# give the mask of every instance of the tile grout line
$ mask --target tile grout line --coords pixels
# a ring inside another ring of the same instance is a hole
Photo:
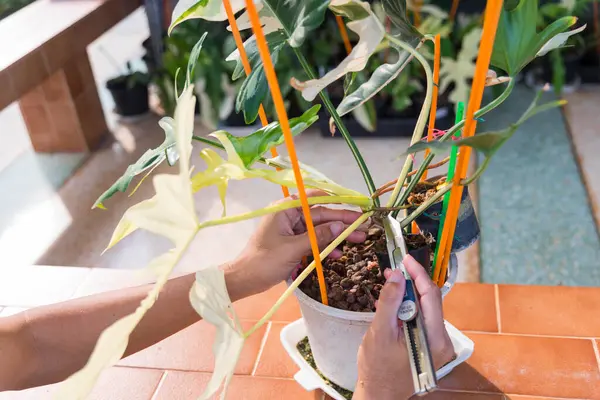
[[[585,337],[581,336],[568,336],[560,335],[538,334],[533,334],[510,332],[501,332],[503,333],[486,331],[468,330],[461,330],[461,332],[479,334],[506,336],[532,337],[539,338],[562,339],[590,340],[594,340],[596,338],[589,336]]]
[[[261,343],[254,366],[250,375],[255,376],[260,360],[268,339],[272,325],[272,322],[269,321],[263,337]]]
[[[165,370],[162,375],[158,383],[150,400],[156,400],[157,398],[158,393],[163,384],[166,379],[167,375],[167,371]]]
[[[479,394],[492,395],[496,395],[500,396],[501,395],[505,396],[507,395],[503,392],[476,391],[471,390],[453,389],[449,389],[441,388],[437,390],[441,393],[458,393]],[[531,395],[527,395],[527,397],[535,399],[546,400],[585,400],[587,399],[575,398],[551,397],[543,396]],[[513,393],[509,395],[514,395]]]
[[[592,345],[594,349],[595,354],[598,365],[599,373],[600,371],[600,351],[598,347],[598,345],[595,339],[592,338],[591,341],[592,341]]]
[[[502,333],[501,326],[500,304],[499,299],[499,286],[500,285],[496,284],[494,285],[495,303],[496,318],[498,333]]]

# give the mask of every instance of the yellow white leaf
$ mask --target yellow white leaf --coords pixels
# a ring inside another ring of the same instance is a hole
[[[279,171],[263,169],[246,168],[226,135],[221,132],[216,132],[211,135],[216,137],[224,147],[228,157],[227,161],[220,157],[217,153],[210,149],[203,149],[202,158],[210,160],[209,168],[196,174],[192,178],[193,192],[212,185],[218,185],[221,191],[230,179],[239,180],[254,178],[261,178],[277,184],[296,188],[296,181],[291,166],[286,163],[285,159],[279,158],[273,161],[279,166],[285,168]],[[310,188],[320,189],[332,194],[340,196],[351,196],[366,197],[359,192],[349,189],[337,184],[309,166],[302,164],[301,171],[305,185]]]
[[[190,292],[190,301],[193,307],[202,318],[216,327],[216,335],[213,347],[213,351],[215,358],[214,372],[204,392],[200,397],[201,400],[211,398],[223,384],[224,388],[221,394],[221,399],[225,398],[227,387],[232,376],[244,343],[243,331],[228,294],[223,271],[216,267],[203,270],[196,273],[196,280]]]
[[[175,247],[166,253],[154,259],[148,267],[157,275],[157,281],[135,312],[117,321],[102,333],[85,367],[67,379],[60,388],[56,397],[61,400],[80,399],[86,398],[103,369],[115,364],[125,352],[130,334],[148,310],[155,302],[168,277],[198,230],[198,226],[189,179],[189,158],[191,154],[191,141],[195,100],[192,94],[193,86],[189,85],[180,98],[175,114],[175,131],[177,148],[180,155],[180,173],[176,175],[159,175],[154,178],[156,193],[155,197],[129,209],[126,213],[127,218],[121,221],[115,233],[123,237],[136,226],[167,237],[174,243]]]

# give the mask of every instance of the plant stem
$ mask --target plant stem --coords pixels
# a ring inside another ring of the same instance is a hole
[[[302,206],[300,200],[290,200],[284,202],[271,205],[258,210],[240,214],[203,222],[199,224],[199,228],[203,229],[208,227],[221,225],[238,222],[293,208],[298,208]],[[315,197],[309,197],[308,200],[309,205],[322,204],[347,204],[362,207],[366,207],[370,206],[370,202],[368,198],[363,198],[355,196],[317,196]]]
[[[484,172],[488,165],[491,160],[491,157],[487,157],[484,161],[477,169],[473,175],[467,179],[463,179],[460,183],[462,186],[466,186],[470,184],[479,178],[482,173]]]
[[[431,197],[426,201],[419,206],[412,212],[408,216],[404,218],[400,221],[401,227],[404,228],[408,226],[414,220],[430,207],[430,206],[436,202],[446,193],[452,188],[453,184],[451,183],[445,185]]]
[[[360,152],[333,104],[332,103],[328,95],[322,90],[319,95],[324,104],[350,149],[355,159],[362,174],[370,194],[372,195],[376,190],[375,184],[363,158]],[[306,58],[304,56],[299,49],[294,47],[293,50],[309,79],[316,79],[316,74]],[[377,206],[379,205],[379,201],[376,197],[374,200]]]
[[[386,36],[390,42],[408,52],[416,58],[421,64],[425,71],[427,82],[426,95],[424,103],[422,107],[415,127],[411,141],[411,145],[415,144],[422,138],[433,96],[433,74],[430,66],[426,59],[416,50],[406,43],[386,33]],[[408,155],[387,205],[389,207],[394,206],[412,164],[412,159]],[[420,174],[412,181],[417,182],[420,178]]]
[[[224,146],[218,142],[210,139],[199,136],[194,136],[196,135],[192,136],[192,139],[209,145],[220,149],[225,150]]]
[[[516,83],[514,79],[511,79],[502,94],[484,107],[475,113],[475,118],[479,118],[497,107],[505,101],[512,91]],[[403,204],[410,194],[416,184],[433,159],[435,155],[431,152],[424,160],[421,165],[416,174],[416,180],[412,182],[408,185],[400,199],[395,205],[396,206]],[[442,142],[453,136],[457,131],[463,127],[466,121],[464,119],[448,130],[438,141]]]
[[[315,267],[315,261],[313,261],[293,282],[280,297],[267,313],[249,330],[244,333],[244,339],[248,337],[268,321],[280,307],[283,303],[312,271]],[[347,228],[330,244],[320,253],[319,257],[322,259],[326,257],[343,241],[373,214],[373,212],[368,212],[363,214],[353,223]]]

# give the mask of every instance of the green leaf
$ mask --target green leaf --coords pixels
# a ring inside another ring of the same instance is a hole
[[[336,0],[332,0],[329,6],[329,9],[336,14],[345,17],[349,18],[351,20],[357,20],[366,18],[370,16],[370,11],[366,9],[363,5],[358,2],[352,1]]]
[[[186,87],[194,82],[194,73],[199,56],[202,49],[202,45],[208,33],[209,32],[205,32],[194,46],[191,51],[187,66],[186,83]]]
[[[200,18],[211,21],[223,21],[227,19],[227,15],[224,8],[222,0],[179,0],[174,8],[171,20],[171,24],[168,31],[170,35],[174,27],[187,20]],[[231,4],[234,14],[243,9],[245,5],[245,0],[231,0]]]
[[[410,53],[401,49],[395,48],[398,52],[398,60],[394,63],[386,63],[378,67],[364,84],[360,85],[356,90],[345,96],[341,103],[337,106],[337,111],[340,116],[345,115],[364,104],[390,83],[402,72],[410,57]],[[386,13],[391,19],[393,26],[393,30],[392,34],[402,40],[414,47],[421,40],[422,36],[420,32],[410,23],[406,14],[406,0],[384,0],[383,5]]]
[[[362,71],[384,37],[385,29],[379,20],[373,13],[369,4],[365,2],[357,0],[333,0],[331,5],[341,8],[349,6],[356,7],[361,7],[367,14],[367,18],[351,21],[347,23],[348,29],[356,33],[359,37],[359,41],[339,65],[329,71],[322,77],[318,79],[313,79],[303,82],[295,81],[294,87],[302,92],[304,99],[308,101],[313,101],[319,92],[348,73]]]
[[[299,47],[304,41],[309,33],[314,30],[322,24],[324,20],[326,11],[329,5],[329,0],[263,0],[263,3],[280,22],[288,38],[288,43],[293,47]]]
[[[373,101],[367,101],[367,102],[353,110],[353,116],[356,120],[363,128],[369,132],[375,132],[377,127],[377,120],[376,109],[375,105]]]
[[[104,208],[104,202],[118,192],[126,192],[126,191],[134,177],[149,169],[153,168],[164,161],[167,157],[167,150],[175,145],[174,125],[175,123],[173,119],[169,117],[164,117],[158,122],[165,133],[165,140],[156,148],[147,150],[136,162],[128,167],[123,175],[108,189],[98,198],[92,208]]]
[[[337,106],[337,111],[340,116],[345,115],[364,104],[373,97],[396,78],[403,70],[407,64],[406,63],[410,56],[409,52],[403,51],[399,51],[398,60],[394,63],[385,63],[378,67],[364,84],[360,85],[355,91],[345,96],[341,103]]]
[[[565,19],[560,19],[542,31],[540,35],[543,39],[540,40],[545,42],[535,55],[538,57],[543,56],[553,49],[557,49],[563,46],[569,37],[581,32],[586,28],[586,24],[580,27],[571,31],[555,34],[553,33],[560,30],[565,26],[570,26],[575,23],[577,19],[573,17],[565,17]],[[551,39],[546,42],[545,38],[551,36]],[[575,22],[572,22],[574,18]]]
[[[441,142],[437,141],[427,142],[422,141],[410,146],[405,155],[416,153],[429,149],[433,154],[443,154],[447,152],[454,146],[465,146],[470,147],[484,154],[485,160],[478,168],[469,180],[469,183],[478,178],[486,169],[492,157],[513,135],[524,122],[539,113],[565,104],[563,100],[549,102],[541,105],[537,105],[543,91],[538,92],[531,104],[519,119],[508,127],[500,131],[487,132],[475,135],[471,137],[465,138],[455,141],[447,141]]]
[[[257,66],[244,81],[237,96],[235,106],[237,112],[243,111],[244,117],[246,124],[252,124],[256,120],[260,106],[263,103],[269,92],[269,86],[264,71],[263,64]],[[272,55],[275,56],[276,52]]]
[[[256,68],[260,65],[262,65],[262,61],[257,47],[255,37],[253,36],[243,44],[252,70]],[[270,53],[277,52],[285,45],[286,37],[283,31],[276,31],[265,35]],[[226,61],[235,61],[236,63],[235,69],[232,75],[232,79],[236,80],[245,75],[244,68],[240,58],[239,52],[237,49],[226,58]]]
[[[564,17],[552,23],[541,32],[537,33],[536,28],[538,20],[538,0],[522,0],[517,3],[513,2],[506,4],[501,14],[491,60],[492,65],[503,70],[510,76],[514,77],[537,56],[542,56],[548,51],[563,44],[567,37],[577,32],[569,33],[565,36],[557,36],[565,31],[577,21],[576,17]]]
[[[407,15],[407,0],[383,0],[382,3],[385,11],[392,23],[395,32],[393,32],[394,36],[399,36],[400,39],[406,42],[416,38],[420,39],[422,36],[420,32],[411,23]]]
[[[234,136],[227,132],[222,131],[231,142],[246,168],[250,168],[267,151],[271,148],[279,145],[284,142],[284,136],[279,122],[273,122],[268,125],[247,136],[241,137]],[[292,134],[295,136],[301,133],[314,123],[318,118],[317,114],[321,106],[315,105],[305,112],[302,116],[290,119],[290,126]]]

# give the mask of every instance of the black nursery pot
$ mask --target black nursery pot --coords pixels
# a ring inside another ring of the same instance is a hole
[[[122,116],[134,116],[147,113],[149,109],[148,85],[137,82],[131,86],[129,84],[130,76],[122,76],[109,80],[106,84],[107,89],[109,90],[115,103],[115,111]]]
[[[428,246],[424,246],[416,249],[408,249],[408,254],[410,255],[424,267],[428,272],[431,265],[431,248]],[[387,253],[376,253],[379,263],[380,267],[382,271],[388,268],[392,268],[391,267],[390,259]],[[412,234],[406,235],[411,236]]]
[[[468,190],[465,186],[462,195],[458,218],[452,244],[452,252],[459,252],[471,246],[480,236],[480,230],[478,222]],[[440,201],[433,204],[418,217],[416,218],[416,222],[420,230],[431,234],[437,241],[440,227],[440,217],[442,213],[443,202]],[[415,208],[410,209],[411,213]]]

